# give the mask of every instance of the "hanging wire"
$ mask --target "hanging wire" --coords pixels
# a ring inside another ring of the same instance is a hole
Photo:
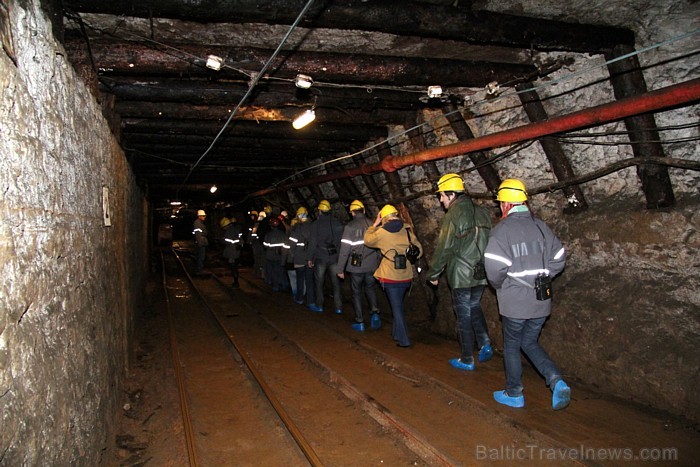
[[[211,150],[230,123],[244,102],[250,95],[260,79],[264,74],[281,50],[284,44],[314,1],[315,0],[309,0],[297,17],[275,51],[261,69],[259,73],[256,73],[249,86],[247,91],[236,106],[225,123],[208,148],[200,157],[192,167],[180,186],[182,188],[198,165]]]
[[[223,66],[232,69],[246,76],[251,79],[248,89],[228,118],[224,125],[207,149],[194,164],[178,189],[182,188],[197,167],[214,146],[242,105],[252,92],[260,79],[283,81],[293,83],[294,79],[271,77],[264,77],[265,72],[279,53],[285,43],[313,2],[309,0],[283,38],[273,54],[258,73],[236,68],[227,65]],[[561,77],[530,88],[502,93],[494,97],[484,98],[469,105],[465,109],[479,106],[487,102],[492,103],[499,100],[525,93],[540,90],[567,81],[594,70],[687,38],[700,33],[700,28],[687,33],[679,35],[606,61],[599,65],[593,65]],[[354,153],[338,157],[303,169],[273,184],[274,188],[311,170],[318,169],[329,164],[358,156],[406,135],[410,132],[431,124],[450,115],[458,113],[461,109],[457,109],[432,118]],[[375,89],[379,89],[423,94],[424,90],[419,90],[405,87],[341,84],[319,81],[315,81],[314,86],[341,88],[355,88],[366,89],[369,94]],[[152,39],[124,30],[126,34],[174,51],[197,60],[202,58]],[[85,26],[117,38],[117,34],[100,29],[85,22],[77,15],[80,20],[72,19],[79,22],[81,29]],[[680,138],[670,142],[688,142],[697,140],[697,138]],[[619,143],[584,143],[562,140],[575,144],[590,144],[615,145]],[[582,138],[586,135],[572,134],[567,137]],[[690,55],[698,53],[700,49],[695,49],[685,54]],[[498,157],[499,161],[504,157],[502,152]],[[486,164],[496,162],[491,158]]]
[[[547,82],[534,87],[501,94],[492,98],[477,101],[464,108],[472,108],[483,104],[487,102],[491,103],[502,99],[548,87],[574,78],[580,75],[602,67],[663,46],[692,36],[700,33],[700,27],[688,33],[676,36],[666,40],[606,61],[599,65],[592,65],[581,70]],[[293,174],[273,184],[272,188],[276,187],[310,170],[317,169],[331,163],[358,156],[367,152],[390,141],[397,139],[407,134],[412,131],[432,123],[438,120],[462,111],[458,109],[453,111],[442,114],[403,131],[384,140],[354,153],[336,158],[308,167]],[[695,49],[689,53],[692,54],[697,53],[700,49]]]

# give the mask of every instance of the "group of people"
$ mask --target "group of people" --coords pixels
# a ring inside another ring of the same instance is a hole
[[[571,391],[557,366],[538,342],[542,328],[551,311],[551,280],[564,269],[566,254],[561,242],[546,224],[530,211],[525,185],[518,179],[507,179],[500,184],[496,199],[500,203],[501,219],[494,228],[488,210],[475,204],[465,192],[464,183],[458,174],[450,173],[441,177],[436,185],[439,199],[446,212],[426,275],[432,285],[437,286],[443,274],[450,288],[461,355],[448,361],[455,369],[474,372],[476,365],[474,351],[479,364],[489,361],[494,353],[487,325],[480,303],[486,285],[490,283],[496,291],[503,328],[503,353],[506,376],[505,389],[492,393],[497,402],[512,407],[524,407],[521,349],[545,379],[552,392],[552,407],[558,411],[570,403]],[[408,348],[411,344],[404,314],[404,299],[413,282],[414,270],[411,263],[423,256],[423,246],[394,206],[386,204],[372,221],[368,216],[363,203],[357,199],[348,206],[353,219],[344,226],[332,215],[330,202],[322,200],[317,207],[318,217],[311,222],[307,209],[300,206],[291,222],[285,215],[269,216],[269,230],[262,236],[259,227],[254,231],[265,254],[265,276],[273,291],[285,290],[285,279],[292,287],[293,301],[315,312],[324,312],[324,281],[331,281],[334,313],[343,314],[341,280],[350,275],[354,313],[353,329],[362,332],[367,329],[362,300],[369,304],[369,329],[376,330],[382,326],[376,291],[377,284],[382,288],[389,302],[393,318],[392,336],[398,346]],[[231,262],[242,235],[239,227],[225,233],[228,251],[223,254]],[[234,274],[234,285],[238,284],[238,270]]]

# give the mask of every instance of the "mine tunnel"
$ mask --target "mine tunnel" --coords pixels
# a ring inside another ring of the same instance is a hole
[[[688,1],[440,1],[257,0],[194,2],[182,0],[4,0],[0,5],[0,148],[2,285],[0,289],[0,465],[480,465],[484,464],[698,465],[700,413],[700,291],[699,3]]]

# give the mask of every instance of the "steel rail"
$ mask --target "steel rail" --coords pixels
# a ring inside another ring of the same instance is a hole
[[[230,334],[213,309],[206,300],[203,294],[199,291],[181,259],[175,250],[171,250],[188,279],[191,285],[204,305],[215,319],[217,323],[239,355],[277,414],[305,456],[312,466],[322,466],[324,465],[310,444],[284,408],[280,401],[274,394],[271,388],[245,351],[239,346],[234,337]]]
[[[177,383],[186,444],[190,466],[194,467],[198,466],[192,425],[188,402],[187,402],[185,381],[181,369],[181,363],[178,345],[174,327],[172,322],[170,301],[167,286],[167,275],[165,271],[165,264],[163,252],[161,250],[161,260],[162,282],[166,305],[166,313],[169,331],[170,344],[174,362]]]

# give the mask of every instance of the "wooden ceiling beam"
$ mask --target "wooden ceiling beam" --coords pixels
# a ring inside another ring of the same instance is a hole
[[[123,118],[150,118],[211,120],[226,121],[236,105],[199,105],[178,103],[160,102],[118,101],[115,105],[115,112]],[[371,112],[366,112],[355,109],[342,109],[329,106],[322,101],[316,105],[317,115],[317,121],[336,124],[355,124],[360,122],[378,125],[398,124],[405,120],[406,116],[416,112],[378,109]],[[289,123],[304,110],[310,108],[312,104],[289,104],[285,107],[242,106],[234,116],[233,120],[266,121],[280,121]]]
[[[457,6],[447,6],[405,1],[398,7],[394,0],[376,0],[365,2],[335,0],[330,2],[316,2],[301,21],[300,27],[364,30],[401,35],[428,37],[472,43],[536,49],[599,53],[610,49],[617,44],[634,45],[634,34],[627,29],[525,17],[471,9],[472,2]],[[73,11],[133,16],[147,18],[159,17],[180,19],[205,23],[247,23],[292,24],[307,2],[303,0],[238,0],[234,2],[208,2],[206,8],[202,8],[201,3],[188,0],[76,0],[63,0],[64,7]]]
[[[388,131],[386,126],[356,125],[334,125],[315,122],[302,130],[294,130],[288,122],[264,122],[236,121],[227,128],[224,134],[230,136],[291,138],[301,140],[325,140],[342,139],[350,141],[365,141],[375,138],[387,137]],[[217,135],[223,126],[222,122],[197,120],[189,121],[162,119],[133,119],[127,118],[121,120],[122,129],[125,134],[131,131],[144,133],[194,135]]]
[[[301,71],[312,76],[315,80],[340,84],[366,84],[400,86],[426,86],[433,85],[471,87],[483,87],[490,82],[521,82],[536,75],[538,70],[532,65],[495,63],[479,61],[378,56],[368,55],[294,51],[281,53],[270,66],[267,75],[285,79],[292,79]],[[207,45],[173,44],[167,47],[159,44],[112,39],[90,40],[92,62],[102,76],[121,75],[158,76],[181,75],[219,79],[248,79],[246,75],[238,70],[258,71],[262,68],[274,51],[251,48],[238,48]],[[65,46],[72,62],[79,66],[87,55],[83,50],[86,46],[84,39],[77,37],[66,37]],[[217,72],[206,67],[207,57],[211,54],[224,58],[224,66]]]

